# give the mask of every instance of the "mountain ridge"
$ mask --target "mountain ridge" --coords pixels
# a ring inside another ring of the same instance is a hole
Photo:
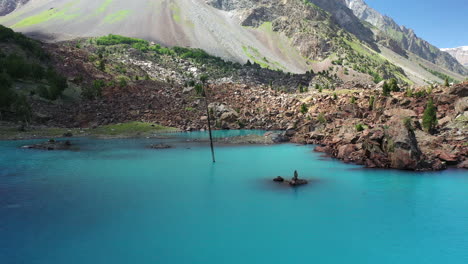
[[[277,70],[299,73],[310,71],[327,73],[327,77],[321,79],[320,83],[353,82],[371,83],[385,79],[396,78],[402,83],[414,83],[443,82],[439,77],[431,75],[418,64],[423,64],[427,69],[437,65],[436,69],[461,81],[467,71],[447,54],[448,62],[443,55],[416,62],[407,47],[400,45],[390,38],[379,39],[378,32],[358,18],[348,6],[349,0],[336,0],[332,1],[318,0],[275,0],[271,1],[233,0],[162,0],[150,2],[139,0],[131,2],[120,0],[84,1],[56,0],[32,0],[20,9],[0,19],[0,23],[39,39],[51,41],[68,40],[79,37],[95,37],[111,33],[146,39],[164,45],[200,48],[224,59],[244,63],[249,60],[262,66]],[[390,48],[390,53],[381,47]]]
[[[391,18],[380,13],[366,4],[364,0],[346,0],[346,4],[354,13],[357,17],[369,23],[378,29],[376,33],[377,41],[395,51],[400,52],[406,50],[411,52],[431,62],[442,66],[463,75],[467,75],[468,71],[458,63],[450,56],[433,45],[417,36],[413,29],[407,28],[398,24]]]
[[[456,59],[463,65],[466,67],[468,67],[468,46],[460,46],[462,47],[450,48],[442,48],[441,50],[448,53],[454,57]]]

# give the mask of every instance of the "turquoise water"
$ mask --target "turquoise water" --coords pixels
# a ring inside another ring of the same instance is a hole
[[[144,147],[163,140],[102,140],[80,139],[74,141],[82,148],[74,152],[47,152],[19,149],[26,141],[0,141],[0,264],[26,263],[31,264],[137,263],[141,264],[282,263],[468,263],[468,176],[466,171],[458,170],[419,174],[408,172],[364,169],[322,157],[309,146],[297,146],[290,144],[271,146],[225,146],[217,148],[217,164],[211,165],[209,149],[206,143],[186,142],[184,137],[167,140],[177,148],[166,150],[151,150]],[[270,180],[276,175],[291,175],[296,168],[303,178],[312,180],[310,185],[296,189],[275,184]]]

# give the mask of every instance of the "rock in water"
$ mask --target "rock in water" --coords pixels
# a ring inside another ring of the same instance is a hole
[[[160,143],[162,144],[154,144],[149,147],[152,149],[168,149],[172,148],[172,146],[164,144]]]
[[[289,184],[290,185],[294,187],[308,184],[308,181],[303,179],[299,179],[295,180],[294,179],[290,181]]]
[[[280,176],[279,176],[275,178],[274,177],[273,181],[278,182],[284,182],[284,178]]]
[[[53,139],[49,140],[49,141],[37,144],[32,145],[28,145],[21,147],[24,149],[30,149],[49,150],[70,150],[72,146],[72,143],[69,141],[57,141]]]

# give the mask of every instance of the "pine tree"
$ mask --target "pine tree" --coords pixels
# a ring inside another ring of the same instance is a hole
[[[433,134],[436,124],[437,126],[437,110],[433,102],[432,98],[430,98],[426,106],[423,116],[423,120],[422,124],[424,129],[429,133]]]
[[[445,79],[445,86],[448,87],[450,86],[449,81],[447,76]]]
[[[399,88],[398,83],[396,79],[394,78],[392,78],[389,82],[389,86],[391,91],[394,92],[399,92],[400,90],[400,86]]]
[[[309,110],[306,104],[302,104],[301,107],[301,112],[302,114],[306,114],[308,111]]]
[[[375,98],[374,96],[371,96],[369,100],[369,110],[373,110],[374,106]]]

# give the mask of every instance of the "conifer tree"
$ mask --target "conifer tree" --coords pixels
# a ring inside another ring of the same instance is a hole
[[[424,129],[429,133],[433,134],[436,124],[437,126],[437,110],[433,102],[432,98],[430,98],[426,106],[423,116],[423,120],[422,124]]]

